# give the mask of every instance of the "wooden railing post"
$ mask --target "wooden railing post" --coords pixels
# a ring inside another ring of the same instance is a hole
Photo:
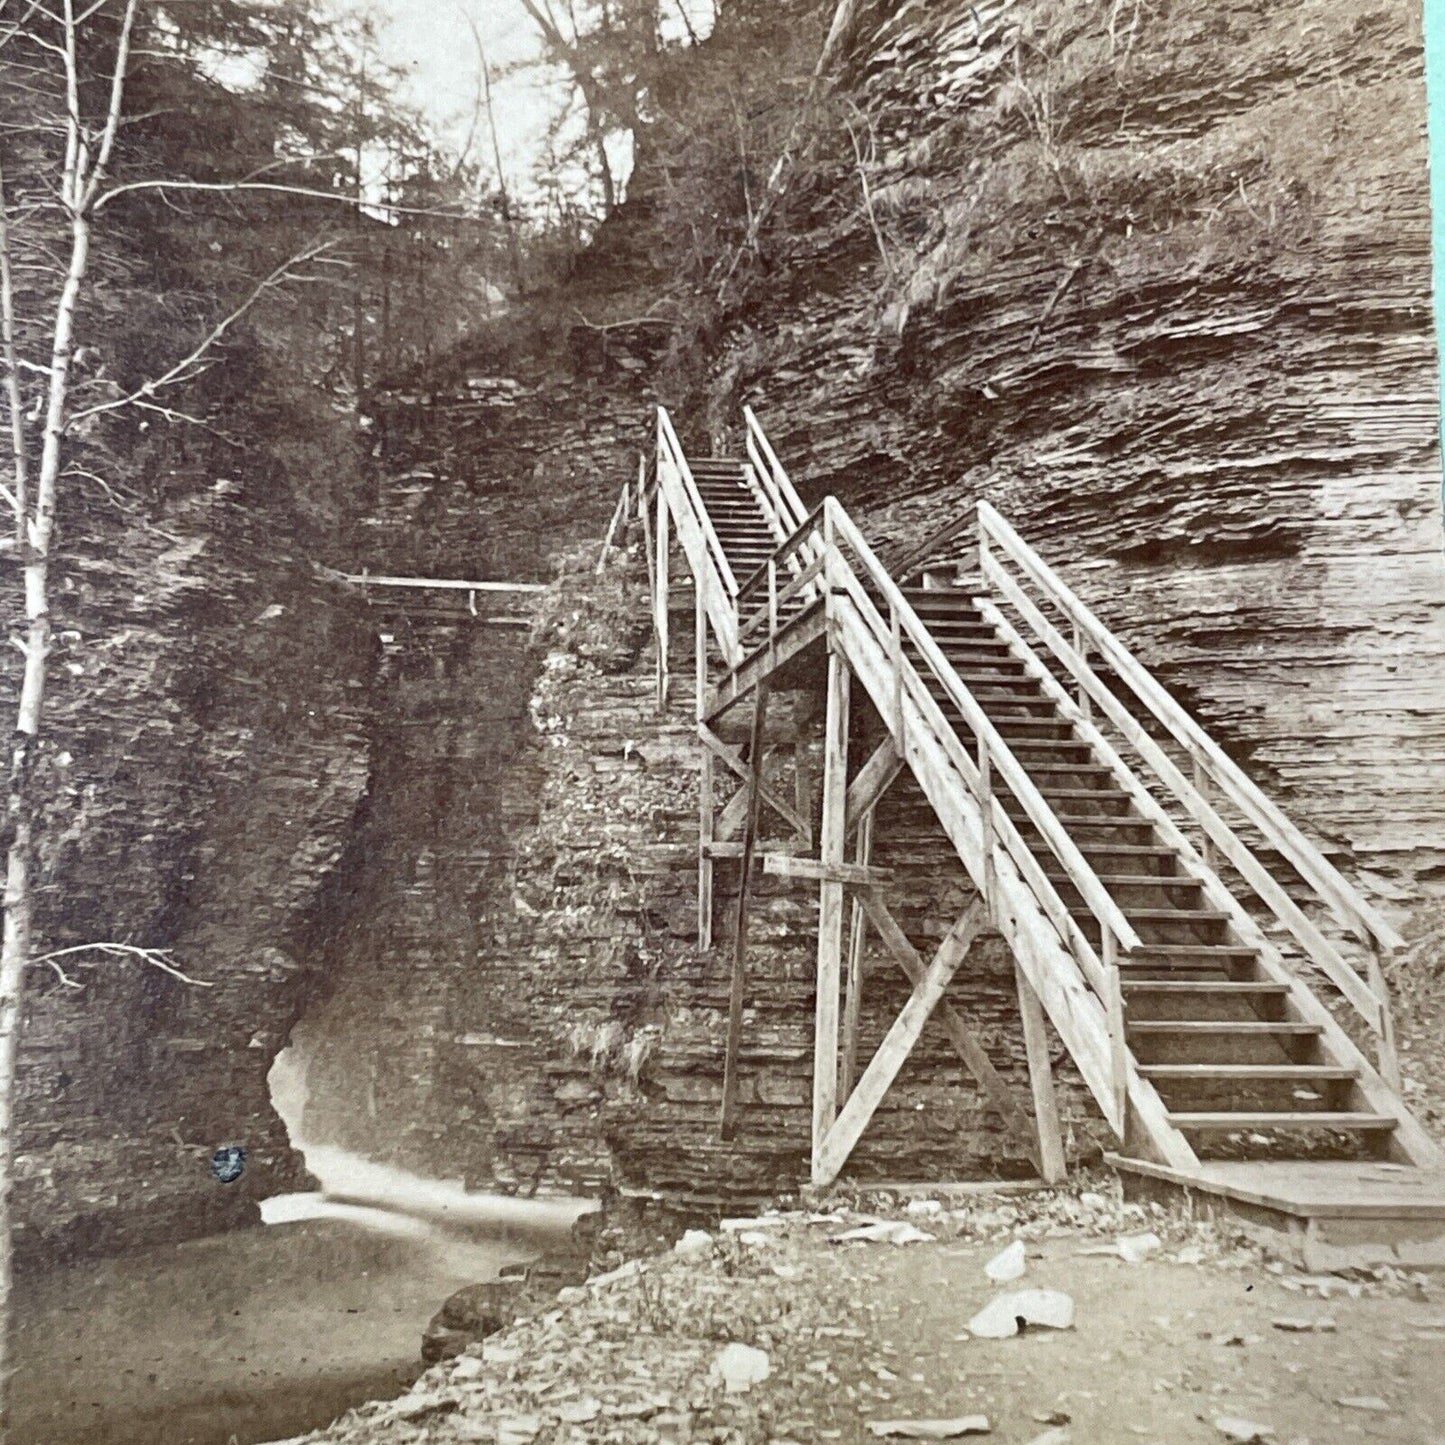
[[[1379,942],[1372,937],[1368,943],[1367,966],[1367,981],[1379,1004],[1379,1016],[1377,1028],[1376,1058],[1378,1070],[1388,1085],[1398,1093],[1402,1087],[1402,1078],[1400,1073],[1389,990],[1385,976]]]
[[[657,501],[656,528],[656,558],[655,577],[657,632],[657,705],[659,713],[665,711],[668,703],[669,687],[669,512],[663,492],[659,486]]]
[[[1218,855],[1208,830],[1201,823],[1200,828],[1200,854],[1211,871],[1218,871]],[[1192,779],[1195,790],[1207,803],[1210,799],[1209,778],[1199,759],[1195,758],[1192,763]]]
[[[1126,1121],[1128,1105],[1128,1057],[1121,973],[1117,958],[1117,946],[1113,932],[1107,923],[1101,923],[1103,959],[1108,995],[1103,1001],[1107,1015],[1110,1050],[1111,1075],[1119,1118]]]
[[[710,850],[715,836],[715,817],[714,758],[711,750],[703,748],[701,764],[699,821],[698,926],[699,950],[709,951],[713,944],[713,902],[715,866]],[[708,679],[708,622],[701,588],[697,588],[695,599],[695,717],[700,727],[707,717],[706,698]]]
[[[820,883],[815,1015],[812,1133],[812,1161],[815,1183],[820,1177],[822,1148],[837,1115],[839,1010],[844,894],[841,882],[826,880]],[[841,865],[845,860],[848,745],[851,675],[846,661],[835,645],[829,652],[824,754],[823,799],[819,855],[823,865]]]

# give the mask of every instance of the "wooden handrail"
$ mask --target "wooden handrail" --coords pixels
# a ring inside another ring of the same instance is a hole
[[[938,548],[975,524],[977,514],[973,511],[969,511],[947,522],[934,531],[924,542],[906,552],[899,561],[888,561],[888,569],[898,583],[902,586],[931,559]]]
[[[712,565],[730,596],[737,597],[737,582],[717,535],[709,513],[699,493],[688,462],[669,415],[664,407],[658,407],[659,439],[669,454],[669,459],[677,470],[687,508],[700,527],[706,540]],[[660,470],[658,485],[662,485]],[[669,505],[673,506],[673,499],[669,497]]]
[[[808,515],[808,511],[772,446],[752,407],[744,406],[744,416],[748,431],[750,446],[755,444],[765,464],[764,469],[777,493],[780,504],[780,513],[789,527],[800,525]]]
[[[868,579],[899,618],[904,632],[975,736],[983,743],[994,766],[1066,871],[1092,914],[1126,953],[1141,946],[1139,937],[1030,778],[988,716],[961,679],[907,599],[838,501],[829,497],[825,516],[835,533],[862,564]]]
[[[1334,878],[1331,893],[1315,890],[1339,919],[1363,934],[1370,947],[1392,947],[1396,934],[1217,746],[1167,692],[987,503],[980,503],[981,559],[984,578],[1030,627],[1068,671],[1088,699],[1111,722],[1262,901],[1293,936],[1313,965],[1322,971],[1381,1039],[1391,1038],[1390,1002],[1381,977],[1364,977],[1316,927],[1248,846],[1097,674],[1077,644],[1086,637],[1195,762],[1289,860],[1304,879],[1316,887],[1312,873]],[[1077,630],[1071,645],[988,550],[992,539]],[[1310,873],[1301,868],[1296,855],[1313,856]]]
[[[783,561],[805,541],[814,535],[827,503],[825,498],[787,537],[742,581],[737,595],[740,602],[747,597],[758,583],[766,582],[769,567]]]

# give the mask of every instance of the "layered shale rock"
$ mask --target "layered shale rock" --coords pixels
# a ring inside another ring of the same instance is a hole
[[[1418,14],[1407,7],[1326,0],[1147,5],[1020,0],[864,6],[842,83],[861,151],[821,138],[768,240],[768,269],[739,306],[709,389],[718,424],[752,399],[808,500],[833,490],[881,537],[916,541],[987,495],[1248,765],[1261,784],[1375,894],[1408,914],[1437,889],[1445,863],[1445,801],[1437,782],[1445,735],[1445,581],[1441,563],[1437,367],[1432,329],[1424,81]]]

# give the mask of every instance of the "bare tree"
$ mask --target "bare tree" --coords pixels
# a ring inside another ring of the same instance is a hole
[[[26,210],[58,215],[62,240],[35,246],[37,253],[55,257],[57,288],[45,315],[20,315],[22,294],[17,278],[17,212],[11,201],[12,178],[0,153],[0,362],[5,370],[3,400],[8,419],[11,484],[0,492],[15,521],[4,559],[21,569],[24,588],[24,630],[12,640],[24,659],[9,765],[4,825],[5,864],[3,933],[0,937],[0,1443],[8,1436],[14,1219],[12,1205],[16,1148],[16,1084],[28,969],[35,964],[52,967],[66,986],[75,986],[59,967],[60,957],[85,952],[140,961],[193,984],[165,951],[106,941],[35,956],[34,934],[39,804],[34,783],[52,647],[51,572],[57,515],[64,479],[76,471],[67,465],[67,439],[79,423],[128,406],[188,421],[167,397],[209,365],[216,346],[255,303],[321,255],[323,247],[310,247],[270,273],[182,357],[143,383],[95,405],[76,407],[73,374],[77,352],[76,321],[92,268],[97,213],[127,187],[106,188],[123,121],[125,96],[142,0],[56,0],[55,7],[22,0],[19,20],[0,31],[0,47],[23,33],[30,51],[52,68],[35,86],[41,105],[52,93],[57,103],[53,116],[31,129],[49,131],[59,172],[37,188],[48,200]],[[48,358],[43,364],[22,356],[23,334],[43,336]],[[100,103],[87,105],[97,53],[103,57]],[[39,377],[38,394],[27,409],[23,376]]]

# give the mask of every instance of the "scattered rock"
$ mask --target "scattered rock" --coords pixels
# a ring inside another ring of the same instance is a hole
[[[1334,1333],[1337,1329],[1337,1322],[1331,1317],[1308,1318],[1304,1317],[1280,1317],[1272,1320],[1272,1324],[1275,1329],[1292,1333]]]
[[[1060,1291],[1045,1289],[1026,1289],[999,1295],[968,1322],[968,1333],[979,1338],[1003,1339],[1017,1335],[1022,1329],[1030,1326],[1069,1330],[1074,1325],[1075,1307],[1072,1297]]]
[[[755,1384],[763,1382],[772,1373],[769,1357],[765,1351],[736,1342],[724,1346],[714,1359],[710,1368],[710,1375],[724,1384],[728,1393],[746,1393]]]
[[[712,1235],[704,1230],[688,1229],[674,1245],[674,1253],[685,1258],[696,1258],[710,1253],[715,1245]]]
[[[866,1426],[872,1435],[882,1438],[903,1438],[929,1440],[946,1440],[992,1433],[988,1416],[972,1415],[952,1419],[869,1421]]]
[[[1026,1270],[1026,1259],[1025,1246],[1021,1240],[1016,1240],[986,1264],[985,1272],[989,1279],[997,1283],[1005,1283],[1021,1278]]]
[[[1120,1238],[1117,1245],[1119,1257],[1129,1264],[1138,1264],[1161,1249],[1163,1245],[1162,1239],[1152,1231]]]
[[[1214,1423],[1216,1430],[1228,1440],[1241,1445],[1265,1445],[1275,1437],[1275,1432],[1272,1426],[1239,1417],[1220,1416],[1215,1418]]]
[[[1361,1411],[1383,1413],[1391,1412],[1391,1406],[1383,1399],[1377,1396],[1343,1396],[1337,1398],[1335,1403],[1341,1407]]]
[[[852,1242],[885,1242],[900,1245],[935,1241],[936,1236],[903,1221],[879,1221],[874,1223],[861,1226],[830,1237],[830,1242],[836,1244]]]

